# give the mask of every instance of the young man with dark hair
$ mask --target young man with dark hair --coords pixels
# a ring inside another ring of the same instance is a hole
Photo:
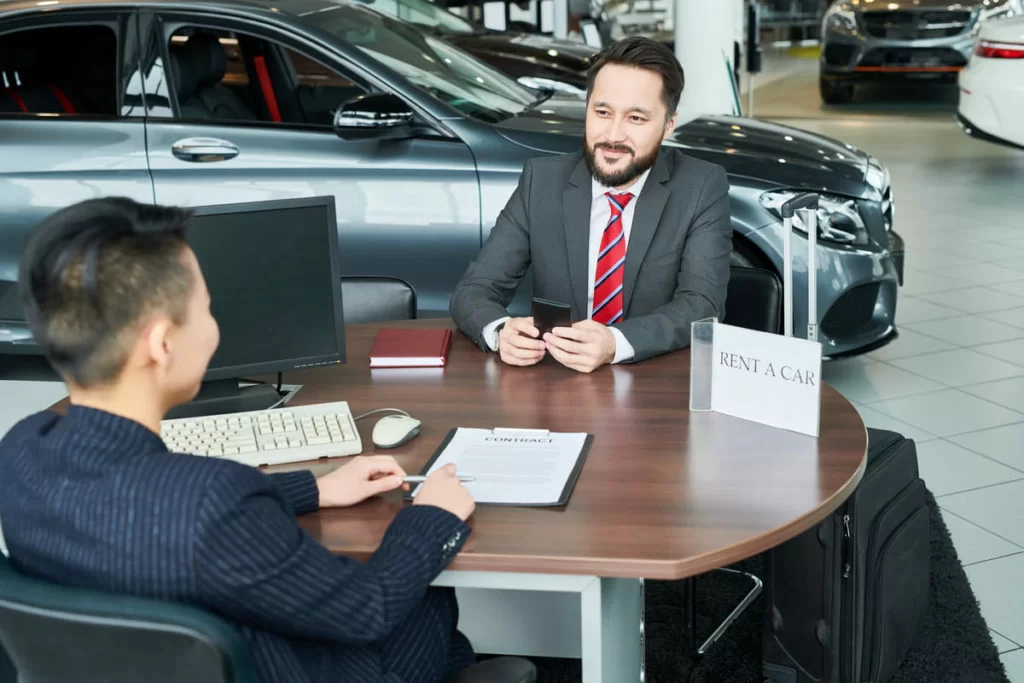
[[[689,345],[691,322],[723,314],[732,247],[727,178],[724,169],[660,145],[672,134],[685,78],[681,67],[668,47],[647,38],[631,37],[611,45],[596,58],[589,71],[584,149],[574,154],[527,161],[519,185],[499,217],[484,246],[455,289],[450,310],[457,325],[484,350],[497,351],[504,362],[520,366],[536,364],[547,354],[569,368],[588,373],[608,363],[638,361]],[[510,318],[506,309],[529,266],[533,267],[534,295],[568,303],[575,323],[570,327],[557,327],[540,339],[532,318]]]
[[[180,209],[141,205],[126,199],[89,200],[57,212],[35,228],[22,254],[19,285],[32,333],[67,384],[71,405],[65,417],[47,411],[22,420],[0,442],[0,517],[12,564],[27,574],[60,583],[195,605],[234,621],[247,639],[261,682],[336,681],[434,683],[475,660],[468,642],[456,629],[457,607],[452,590],[428,587],[467,540],[474,501],[451,470],[438,472],[425,482],[414,504],[398,512],[375,555],[366,563],[334,556],[298,527],[294,516],[328,506],[347,506],[401,486],[404,473],[392,457],[357,457],[318,480],[308,471],[269,475],[227,460],[169,453],[159,437],[161,419],[170,407],[193,399],[220,338],[202,272],[184,237],[190,214]]]

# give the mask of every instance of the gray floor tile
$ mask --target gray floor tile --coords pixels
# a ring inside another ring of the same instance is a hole
[[[963,391],[1008,408],[1024,413],[1024,377],[1009,378],[1010,379],[963,387]],[[1024,443],[1020,447],[1024,450]]]
[[[1024,517],[1024,479],[962,493],[952,494],[941,498],[940,506],[1020,547],[1024,552],[1024,524],[1020,524]],[[1017,642],[1013,635],[994,626],[992,627]],[[1019,575],[1024,576],[1024,571]]]
[[[947,510],[942,510],[942,518],[948,529],[959,559],[963,565],[967,565],[1013,554],[1021,551],[1020,547],[985,530],[972,523],[967,521]]]
[[[1011,309],[1024,305],[1024,299],[1015,295],[994,290],[989,287],[974,287],[970,288],[916,295],[921,299],[960,310],[964,312],[973,313]]]
[[[1024,683],[1024,649],[1018,649],[1011,652],[1001,655],[1000,658],[1003,664],[1010,683]]]
[[[1009,310],[985,313],[984,317],[1006,324],[1024,329],[1024,307]]]
[[[998,343],[979,345],[974,347],[975,351],[1018,365],[1024,365],[1024,338],[1005,341]]]
[[[938,497],[1019,479],[1024,480],[1024,473],[1011,468],[943,439],[937,439],[917,446],[920,473],[930,491]]]
[[[904,324],[902,329],[907,329],[960,346],[974,346],[1024,338],[1024,329],[1019,328],[975,315],[962,316]]]
[[[1024,415],[954,389],[950,389],[920,396],[882,401],[868,406],[876,411],[941,437],[946,437],[1011,424],[1024,423]]]
[[[916,395],[942,389],[943,385],[920,376],[880,363],[876,362],[857,365],[836,366],[830,363],[823,366],[823,379],[854,403],[866,404],[885,399]]]
[[[891,365],[950,386],[963,386],[1012,377],[1024,374],[1024,367],[985,355],[970,349],[956,349],[889,361]]]
[[[993,289],[1018,296],[1024,297],[1024,279],[1020,279],[1010,282],[1001,283],[994,286]]]
[[[902,326],[899,331],[899,337],[885,346],[872,352],[868,356],[881,361],[891,360],[897,358],[901,358],[950,349],[954,348],[954,344],[916,331],[916,326],[924,323],[917,323],[912,325]]]
[[[1012,424],[950,437],[950,441],[1014,468],[1024,473],[1024,421],[1016,424]]]
[[[1024,640],[1024,591],[1020,590],[1020,577],[1024,575],[1024,551],[1020,554],[972,565],[965,568],[973,590],[979,602],[982,614],[990,628],[1000,633],[1013,642]]]
[[[980,285],[987,285],[1010,282],[1020,279],[1021,271],[1016,269],[990,263],[980,264],[962,264],[949,267],[948,274],[956,279]]]
[[[1021,646],[1006,638],[994,631],[990,630],[990,634],[1000,654],[1005,654],[1021,647]]]
[[[896,324],[901,325],[929,320],[954,317],[962,315],[962,312],[950,307],[939,305],[913,296],[900,296],[897,301]]]
[[[894,431],[914,440],[919,444],[935,439],[935,435],[925,430],[898,420],[887,414],[868,406],[858,405],[856,407],[866,427],[882,429]]]
[[[939,272],[905,268],[904,277],[904,283],[900,290],[901,294],[916,296],[924,294],[930,294],[974,287],[969,283],[958,281]]]

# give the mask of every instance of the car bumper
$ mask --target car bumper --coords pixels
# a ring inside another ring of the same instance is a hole
[[[1020,115],[1024,108],[1024,64],[1017,60],[979,58],[975,57],[959,75],[960,97],[958,108],[958,121],[967,134],[992,142],[1024,149],[1024,118]]]
[[[829,359],[862,354],[892,341],[896,336],[895,321],[898,291],[903,278],[904,242],[898,234],[890,231],[888,244],[884,250],[849,249],[818,245],[816,252],[817,277],[818,337],[823,347],[823,356]],[[807,240],[798,234],[793,236],[793,248],[795,256],[794,330],[805,330],[808,316],[806,301],[806,275],[801,270],[801,262],[807,248]],[[781,224],[771,224],[758,231],[763,239],[757,240],[762,246],[782,243]],[[782,253],[768,252],[768,256],[780,273],[783,265]]]
[[[820,68],[821,77],[826,80],[848,82],[916,79],[949,82],[955,82],[957,75],[968,62],[977,38],[977,32],[972,29],[953,37],[906,40],[889,39],[868,35],[862,30],[847,31],[829,27],[823,35]]]

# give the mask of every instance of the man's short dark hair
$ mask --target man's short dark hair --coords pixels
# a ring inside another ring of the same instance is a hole
[[[85,388],[114,381],[124,368],[140,322],[155,311],[165,312],[177,324],[184,323],[192,284],[190,272],[181,259],[186,243],[184,233],[192,212],[177,208],[141,204],[126,198],[89,199],[58,211],[40,223],[30,235],[22,254],[19,269],[19,288],[31,332],[56,370],[67,379]]]
[[[673,52],[664,44],[646,37],[632,36],[618,41],[610,45],[598,54],[589,69],[587,80],[587,97],[589,101],[598,72],[607,64],[614,64],[645,69],[658,73],[662,78],[662,98],[667,110],[666,118],[670,118],[676,111],[684,86],[685,79],[683,70]]]

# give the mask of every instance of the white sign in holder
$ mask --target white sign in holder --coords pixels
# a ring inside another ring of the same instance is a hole
[[[714,411],[817,437],[819,433],[822,349],[818,342],[816,258],[818,194],[805,193],[788,200],[781,208],[784,235],[783,296],[783,336],[764,331],[744,329],[720,323],[714,318],[694,322],[692,326],[690,411]],[[799,211],[808,240],[807,273],[807,317],[806,338],[794,337],[792,221]]]

